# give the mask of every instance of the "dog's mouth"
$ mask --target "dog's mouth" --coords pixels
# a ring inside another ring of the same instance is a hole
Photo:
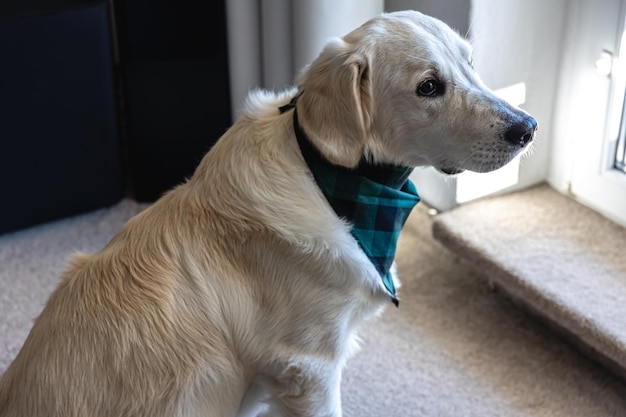
[[[465,171],[466,170],[458,168],[452,167],[446,167],[442,168],[438,168],[438,170],[442,173],[446,175],[451,175],[449,176],[457,175]]]

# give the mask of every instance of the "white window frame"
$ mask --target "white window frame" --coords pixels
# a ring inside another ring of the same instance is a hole
[[[550,181],[559,188],[566,188],[577,199],[617,222],[626,225],[626,175],[614,168],[615,149],[619,133],[626,80],[626,68],[620,64],[626,57],[618,58],[621,38],[624,31],[624,17],[626,13],[626,0],[613,0],[591,1],[579,0],[571,3],[562,67],[559,99],[558,103],[557,132],[553,148],[553,165]],[[602,74],[596,67],[597,60],[607,53],[614,58],[611,74]]]

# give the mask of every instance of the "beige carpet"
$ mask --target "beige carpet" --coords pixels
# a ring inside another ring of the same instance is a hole
[[[465,258],[484,273],[486,277],[505,291],[568,334],[571,338],[607,364],[616,372],[626,377],[626,229],[615,224],[586,207],[543,184],[525,191],[469,204],[439,216],[434,226],[434,235],[452,250]]]
[[[349,363],[344,375],[343,390],[344,417],[380,416],[475,417],[559,417],[626,416],[626,385],[553,334],[550,330],[489,289],[482,278],[431,237],[432,218],[428,216],[425,205],[420,204],[412,214],[402,235],[398,255],[399,271],[403,281],[400,309],[390,307],[382,317],[364,327],[362,349]],[[31,325],[53,288],[68,256],[75,250],[92,251],[102,247],[127,218],[141,209],[136,203],[125,201],[113,208],[0,237],[0,374],[16,354]]]

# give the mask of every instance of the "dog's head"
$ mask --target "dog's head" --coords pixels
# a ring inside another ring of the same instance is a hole
[[[411,167],[430,165],[445,173],[452,174],[467,170],[486,172],[503,166],[524,150],[533,139],[537,124],[534,118],[497,97],[483,84],[473,68],[470,45],[443,22],[413,11],[386,14],[371,20],[342,39],[331,40],[315,61],[303,70],[299,80],[299,88],[302,94],[298,100],[300,123],[311,140],[330,161],[343,166],[355,166],[364,155],[375,162],[398,164]]]

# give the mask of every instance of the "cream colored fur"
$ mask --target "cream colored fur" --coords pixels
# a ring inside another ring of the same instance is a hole
[[[270,416],[341,416],[340,387],[342,365],[355,347],[355,331],[361,323],[391,303],[378,274],[350,233],[350,226],[336,216],[310,175],[294,137],[292,110],[280,115],[278,108],[300,92],[297,106],[303,130],[331,162],[352,167],[364,156],[375,161],[415,166],[429,164],[442,169],[494,170],[521,150],[501,143],[502,126],[506,124],[499,107],[503,105],[480,82],[470,66],[470,47],[443,23],[415,12],[382,15],[342,39],[331,40],[320,56],[300,75],[298,88],[279,94],[254,91],[241,117],[202,160],[193,177],[128,222],[100,253],[76,255],[33,327],[23,347],[0,382],[0,417],[192,417],[228,417],[257,414],[259,401],[268,403]],[[439,97],[419,97],[415,88],[430,76],[447,80],[446,94]]]

